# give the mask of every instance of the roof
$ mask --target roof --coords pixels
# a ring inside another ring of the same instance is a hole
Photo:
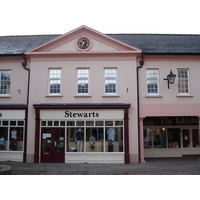
[[[145,54],[200,54],[200,35],[188,35],[166,34],[105,34],[108,36],[135,48],[142,50]],[[62,35],[30,35],[28,36],[0,36],[0,55],[15,55],[22,54],[38,47]]]

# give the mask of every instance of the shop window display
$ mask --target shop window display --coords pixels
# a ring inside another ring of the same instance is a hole
[[[199,134],[199,130],[197,129],[193,129],[192,132],[192,137],[193,147],[200,147],[200,141]]]
[[[144,129],[144,148],[166,148],[166,129],[164,128],[148,128]]]
[[[22,121],[4,121],[1,123],[0,132],[0,151],[22,151],[23,149],[23,136],[24,126],[23,128],[24,122]],[[21,126],[23,127],[20,127]]]
[[[78,121],[77,121],[73,123],[67,123],[68,125],[66,133],[67,137],[66,138],[66,151],[69,152],[123,152],[123,121],[90,121],[86,121],[85,123]],[[76,127],[79,125],[85,125],[81,127]]]
[[[168,131],[168,148],[178,148],[182,147],[180,145],[180,129],[178,128],[169,128]]]

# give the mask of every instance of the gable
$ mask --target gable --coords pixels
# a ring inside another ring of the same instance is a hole
[[[78,39],[82,37],[85,37],[89,39],[90,43],[90,48],[84,50],[84,53],[105,52],[103,53],[110,52],[124,52],[141,53],[141,51],[140,50],[127,45],[112,38],[85,26],[82,26],[78,28],[59,37],[39,47],[28,52],[26,53],[28,54],[41,53],[65,53],[78,53],[83,52],[82,50],[78,48],[77,43]]]

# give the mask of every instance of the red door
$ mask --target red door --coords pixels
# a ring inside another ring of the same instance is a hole
[[[64,140],[64,128],[42,128],[42,134],[41,132],[42,137],[41,139],[42,143],[41,148],[41,162],[64,162]]]

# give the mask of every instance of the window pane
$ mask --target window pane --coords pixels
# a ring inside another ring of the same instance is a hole
[[[84,150],[84,138],[85,136],[84,129],[80,128],[73,128],[69,127],[71,128],[67,128],[67,137],[66,141],[67,143],[66,148],[67,152],[83,152]]]
[[[8,150],[8,128],[6,127],[0,127],[0,151],[4,150]]]
[[[10,77],[11,71],[0,71],[0,94],[10,94]]]
[[[89,89],[89,70],[87,69],[78,69],[77,72],[77,93],[81,94],[81,93],[85,94],[88,93]]]
[[[102,121],[96,121],[95,124],[96,122],[96,126],[103,126],[104,124],[104,122]]]
[[[146,71],[147,77],[147,93],[150,94],[157,94],[158,92],[158,70],[148,70]]]
[[[146,129],[144,129],[144,148],[152,148],[152,130],[148,128]]]
[[[75,121],[67,121],[67,126],[75,126]]]
[[[190,72],[186,69],[178,69],[178,93],[187,93],[185,94],[189,93],[189,73],[187,72]]]
[[[105,69],[104,71],[105,87],[105,93],[116,93],[116,80],[117,76],[116,78],[117,74],[116,76],[117,70],[115,69]]]
[[[104,152],[104,139],[103,128],[87,128],[86,131],[86,152]]]
[[[180,148],[180,129],[178,128],[169,128],[168,131],[168,148]]]
[[[105,137],[106,141],[105,146],[105,151],[108,152],[123,152],[123,127],[120,127],[116,128],[106,128],[105,134],[106,133]]]
[[[23,127],[15,127],[17,128],[11,129],[10,134],[10,142],[9,149],[12,151],[22,151],[23,149]]]
[[[193,147],[200,147],[200,144],[199,141],[200,143],[199,138],[199,130],[197,129],[193,129],[192,131],[192,135]]]
[[[52,69],[50,70],[49,71],[49,91],[51,94],[56,93],[54,94],[58,94],[60,93],[61,77],[61,70],[59,69]]]

